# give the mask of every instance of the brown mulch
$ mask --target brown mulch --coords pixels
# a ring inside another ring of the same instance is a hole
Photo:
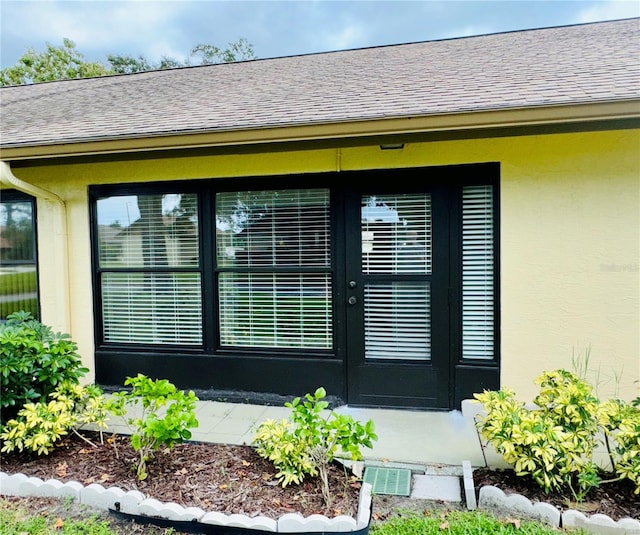
[[[148,477],[143,481],[138,481],[132,468],[138,456],[130,446],[128,437],[121,435],[106,436],[103,446],[97,433],[83,433],[98,446],[94,448],[74,435],[68,436],[50,455],[4,454],[0,457],[0,470],[9,473],[21,473],[43,479],[57,479],[64,482],[77,481],[85,486],[96,482],[107,488],[115,485],[126,491],[137,490],[162,502],[174,502],[186,507],[195,506],[207,511],[245,514],[251,517],[260,515],[275,518],[287,513],[297,512],[303,515],[322,514],[331,517],[341,515],[356,516],[361,483],[337,463],[330,467],[329,484],[334,499],[330,508],[324,505],[318,478],[308,478],[300,485],[293,485],[283,488],[276,480],[276,471],[271,463],[258,455],[253,447],[246,445],[228,445],[205,443],[187,443],[176,445],[171,451],[159,450],[148,466]]]
[[[99,446],[94,448],[73,435],[66,438],[50,455],[4,454],[0,455],[0,470],[9,473],[22,473],[45,480],[78,481],[83,484],[98,483],[105,487],[116,486],[126,490],[136,490],[161,501],[199,507],[204,510],[276,518],[286,513],[296,512],[306,516],[313,514],[356,516],[361,483],[338,463],[331,466],[329,482],[333,497],[331,508],[324,505],[318,478],[307,478],[302,485],[283,488],[277,482],[273,465],[259,456],[251,446],[202,443],[179,444],[169,451],[159,451],[148,466],[149,476],[143,482],[138,481],[132,468],[138,456],[130,446],[128,437],[121,435],[105,436],[105,445],[100,445],[98,433],[86,432],[86,436]],[[477,493],[482,485],[495,485],[506,493],[518,493],[532,500],[550,503],[561,509],[578,509],[588,514],[603,513],[615,520],[628,517],[640,520],[640,496],[633,493],[634,488],[628,480],[602,484],[600,488],[592,490],[583,503],[572,503],[567,496],[556,494],[546,495],[532,479],[517,476],[510,470],[474,469],[474,479]],[[445,503],[390,496],[373,496],[373,522],[383,521],[399,510],[425,511],[456,505]]]

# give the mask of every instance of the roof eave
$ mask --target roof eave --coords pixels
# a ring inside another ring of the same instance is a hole
[[[223,147],[335,139],[347,139],[408,134],[440,132],[593,122],[640,118],[640,99],[488,110],[407,117],[399,117],[379,119],[245,129],[239,129],[140,136],[123,136],[112,139],[98,139],[76,140],[69,143],[10,146],[0,146],[2,160],[7,161],[87,155],[211,147]]]

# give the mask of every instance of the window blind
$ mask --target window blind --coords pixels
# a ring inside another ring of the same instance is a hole
[[[494,313],[494,260],[493,191],[490,185],[464,186],[462,200],[462,355],[464,359],[487,360],[494,358]]]
[[[432,229],[431,198],[429,194],[402,194],[393,195],[363,196],[361,204],[362,272],[366,275],[386,275],[398,277],[404,275],[429,275],[432,271]],[[365,359],[378,359],[427,360],[431,358],[431,310],[429,281],[396,280],[388,282],[366,282],[364,287],[365,341]]]
[[[102,280],[103,331],[105,341],[130,343],[169,344],[202,344],[202,312],[200,291],[200,275],[196,273],[104,273]]]
[[[251,347],[328,349],[332,348],[332,288],[330,268],[329,194],[327,189],[303,189],[250,192],[224,192],[216,194],[216,226],[218,277],[220,345],[224,347]]]
[[[429,195],[419,194],[364,196],[362,200],[361,213],[362,253],[362,270],[364,274],[383,273],[391,274],[402,273],[430,273],[432,268],[432,238],[431,215],[431,199]]]
[[[108,197],[97,201],[98,236],[103,338],[105,342],[155,344],[202,345],[202,297],[199,253],[197,196],[192,194],[151,194],[147,195]]]
[[[366,284],[365,289],[365,358],[370,359],[378,358],[387,359],[426,360],[431,358],[430,307],[430,287],[428,283],[416,282]]]
[[[325,274],[275,274],[221,273],[219,286],[220,342],[222,346],[247,346],[254,347],[330,349],[332,345],[332,332],[331,286],[329,276]]]

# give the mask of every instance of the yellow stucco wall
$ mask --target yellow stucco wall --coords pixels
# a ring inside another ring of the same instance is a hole
[[[640,244],[640,130],[503,137],[407,144],[402,151],[381,151],[377,145],[350,148],[207,156],[91,164],[85,163],[29,167],[13,170],[17,177],[59,194],[66,202],[70,257],[70,325],[59,313],[63,287],[59,262],[52,261],[59,255],[58,242],[52,235],[56,227],[46,202],[38,202],[38,220],[42,317],[45,323],[72,333],[89,367],[93,368],[93,337],[89,224],[87,185],[92,184],[239,176],[474,163],[496,161],[501,163],[500,205],[501,321],[501,384],[515,389],[520,397],[530,400],[536,392],[532,380],[542,371],[561,367],[572,368],[572,355],[590,354],[591,377],[602,397],[617,393],[628,400],[640,394],[639,248]]]

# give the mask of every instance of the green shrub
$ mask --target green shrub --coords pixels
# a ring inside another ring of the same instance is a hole
[[[119,392],[114,394],[109,403],[110,410],[120,416],[127,414],[127,406],[143,408],[140,417],[130,416],[125,420],[132,429],[131,445],[139,455],[135,468],[138,479],[143,480],[147,478],[147,463],[161,446],[170,449],[176,444],[191,438],[190,428],[199,426],[195,414],[195,410],[197,398],[192,390],[187,393],[177,390],[175,386],[166,379],[153,380],[142,374],[135,377],[128,377],[124,384],[131,387],[130,392]]]
[[[604,471],[594,461],[594,451],[601,442],[600,437],[604,434],[614,468],[620,477],[629,478],[639,487],[635,490],[640,493],[640,453],[639,442],[640,422],[637,409],[620,401],[612,401],[602,405],[592,392],[592,386],[569,371],[562,369],[541,374],[535,381],[541,388],[530,409],[516,399],[513,390],[485,391],[474,396],[484,407],[486,414],[478,417],[478,431],[514,469],[517,474],[530,476],[548,493],[552,491],[570,491],[576,501],[582,501],[591,488],[599,486]]]
[[[634,494],[640,494],[640,398],[636,398],[633,403],[627,403],[621,400],[610,400],[602,404],[599,414],[599,419],[605,435],[606,444],[614,472],[621,478],[631,480],[635,486]]]
[[[1,451],[9,453],[15,450],[35,452],[39,455],[48,454],[55,448],[57,442],[70,431],[74,432],[90,443],[90,441],[79,434],[78,429],[83,425],[92,423],[101,428],[106,428],[106,421],[108,412],[103,394],[100,388],[95,385],[91,385],[84,387],[72,382],[68,382],[61,385],[50,394],[49,402],[26,403],[18,413],[16,418],[8,421],[0,434],[3,444]]]
[[[30,313],[22,311],[10,315],[5,323],[0,325],[0,389],[2,393],[0,404],[0,423],[13,418],[26,403],[47,402],[50,395],[58,386],[69,381],[77,383],[89,370],[81,365],[81,359],[77,352],[77,345],[69,339],[69,334],[55,333],[47,326],[34,319]]]
[[[325,389],[320,386],[313,395],[307,393],[303,402],[300,397],[284,405],[292,410],[289,420],[267,420],[260,425],[254,438],[257,453],[262,457],[272,461],[277,470],[277,478],[284,488],[293,483],[300,484],[306,475],[314,476],[319,475],[322,483],[323,498],[328,506],[332,503],[328,485],[328,468],[338,454],[353,460],[362,459],[361,446],[370,448],[377,437],[374,431],[374,423],[370,420],[363,425],[356,421],[349,415],[338,414],[331,410],[326,417],[322,414],[328,406]]]

